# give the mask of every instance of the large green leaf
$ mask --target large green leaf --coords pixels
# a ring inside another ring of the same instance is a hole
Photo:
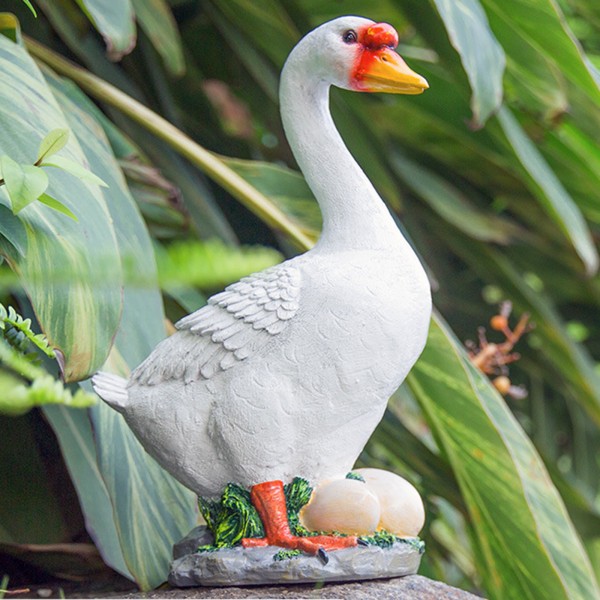
[[[197,516],[195,511],[196,501],[195,495],[177,482],[152,460],[135,438],[122,417],[103,403],[92,410],[92,415],[100,468],[113,504],[115,522],[125,561],[141,590],[149,590],[166,581],[172,554],[172,546],[192,529],[196,523]]]
[[[225,163],[248,182],[264,194],[300,226],[307,234],[316,239],[321,229],[322,221],[320,210],[312,193],[301,174],[288,168],[260,161],[250,161],[238,159],[223,158]]]
[[[565,78],[591,99],[596,105],[600,104],[600,89],[581,47],[568,27],[557,3],[553,0],[481,0],[487,12],[493,30],[501,44],[504,44],[504,39],[509,37],[525,39],[542,55],[555,65]],[[526,57],[515,55],[510,58],[518,63],[528,58]]]
[[[490,30],[487,18],[478,0],[433,0],[443,20],[451,42],[459,54],[472,89],[471,105],[473,112],[474,122],[481,127],[490,115],[498,109],[502,101],[503,89],[502,84],[505,62],[504,51]]]
[[[134,48],[136,41],[136,33],[133,8],[130,0],[77,0],[77,2],[106,42],[108,55],[113,60],[118,60],[124,55],[128,54]]]
[[[404,24],[401,16],[395,8],[393,0],[379,0],[375,3],[365,4],[364,0],[346,0],[342,3],[338,2],[322,2],[322,0],[297,0],[296,4],[302,9],[305,17],[310,20],[310,24],[315,27],[326,21],[345,15],[361,15],[378,22],[386,22],[391,24],[398,29]]]
[[[132,578],[126,565],[120,545],[115,524],[112,506],[108,492],[98,466],[97,457],[93,434],[87,412],[59,406],[48,406],[43,409],[46,417],[50,423],[57,437],[64,458],[76,490],[85,519],[87,531],[94,541],[105,563],[126,577]]]
[[[137,21],[161,56],[168,71],[174,75],[182,75],[186,69],[180,35],[174,18],[169,6],[165,0],[132,0]]]
[[[14,248],[21,257],[25,256],[27,245],[27,236],[25,228],[19,219],[14,218],[12,211],[4,205],[0,204],[0,233]]]
[[[391,160],[393,166],[409,187],[413,190],[424,200],[446,221],[473,238],[502,244],[506,244],[519,233],[519,229],[506,220],[478,209],[469,202],[467,198],[460,190],[430,171],[407,158],[399,153],[395,153]]]
[[[254,41],[257,46],[276,64],[281,66],[294,43],[299,39],[299,32],[295,25],[279,2],[262,3],[251,0],[212,0],[211,4],[215,5],[227,19]]]
[[[58,348],[64,357],[64,374],[68,381],[83,378],[96,370],[105,359],[121,313],[121,270],[114,233],[103,195],[97,185],[85,183],[62,170],[52,169],[47,171],[50,183],[48,193],[62,202],[79,218],[77,222],[37,202],[33,202],[21,210],[17,216],[7,216],[2,225],[5,230],[25,232],[26,242],[19,236],[22,253],[15,252],[13,247],[2,242],[2,252],[21,278],[42,329],[52,345]],[[22,47],[0,36],[0,75],[11,84],[0,87],[0,154],[6,154],[19,163],[31,164],[35,162],[40,142],[51,130],[67,127],[66,119],[36,66]],[[78,164],[86,164],[87,159],[76,136],[72,136],[68,144],[60,152]],[[8,205],[6,191],[0,187],[0,204]]]
[[[120,415],[101,403],[90,411],[100,471],[113,507],[115,525],[127,569],[142,589],[150,589],[165,581],[171,556],[171,546],[193,528],[196,518],[195,497],[155,463],[145,452]],[[71,84],[54,79],[51,86],[69,118],[72,129],[85,143],[84,149],[91,159],[92,170],[108,183],[111,193],[108,204],[127,277],[124,289],[124,309],[113,352],[111,366],[117,370],[132,368],[141,362],[164,336],[164,317],[157,279],[153,250],[149,235],[117,165],[101,127],[92,116],[94,109],[89,100]]]
[[[584,132],[572,122],[564,123],[546,139],[543,149],[547,160],[561,180],[569,190],[588,219],[600,224],[600,196],[597,192],[600,187],[600,149],[595,139]]]
[[[547,599],[550,589],[553,599],[586,600],[600,596],[588,559],[561,500],[533,446],[501,398],[482,373],[475,368],[441,319],[436,316],[433,320],[426,349],[409,377],[410,386],[426,414],[439,444],[451,464],[467,506],[476,537],[477,553],[489,597],[499,599],[514,598]]]
[[[557,223],[570,240],[585,266],[586,270],[590,275],[598,270],[599,257],[590,231],[579,209],[555,174],[550,168],[543,157],[521,127],[508,108],[504,107],[497,115],[500,123],[518,158],[530,177],[529,183],[532,190],[543,204],[551,218]]]
[[[0,13],[0,34],[17,43],[22,43],[20,23],[13,13]]]

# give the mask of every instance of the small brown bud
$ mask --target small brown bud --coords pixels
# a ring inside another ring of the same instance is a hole
[[[511,381],[506,375],[502,375],[495,378],[492,382],[494,386],[503,396],[507,394],[511,388]]]
[[[490,320],[490,324],[491,328],[497,331],[504,331],[508,326],[508,320],[506,316],[499,314],[494,316]]]

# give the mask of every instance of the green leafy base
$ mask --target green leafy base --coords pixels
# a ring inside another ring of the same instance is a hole
[[[284,549],[278,552],[273,556],[273,560],[279,562],[284,560],[288,560],[302,555],[302,551],[295,549],[288,550]]]
[[[220,499],[214,500],[199,498],[199,508],[214,538],[213,544],[200,546],[197,552],[213,552],[223,548],[231,548],[240,545],[243,538],[250,537],[265,537],[264,529],[259,515],[251,501],[249,491],[239,485],[230,483],[226,487]],[[306,479],[298,477],[284,486],[290,530],[294,536],[310,537],[321,535],[335,535],[344,538],[347,534],[336,532],[309,531],[301,525],[299,518],[300,511],[310,500],[313,489]],[[396,543],[404,543],[410,545],[422,555],[425,550],[425,543],[418,538],[403,538],[382,530],[368,536],[360,536],[358,540],[367,545],[374,545],[384,548],[390,548]],[[299,550],[281,550],[273,558],[277,561],[285,560],[301,555]]]
[[[368,545],[375,545],[384,548],[390,548],[396,543],[402,543],[410,546],[421,554],[425,553],[425,542],[417,537],[406,538],[397,536],[384,530],[380,530],[369,536],[360,536],[359,540]]]
[[[226,487],[220,499],[214,500],[199,498],[199,509],[214,537],[214,546],[202,546],[198,551],[210,551],[214,549],[238,546],[243,538],[264,537],[265,533],[261,519],[251,501],[249,491],[235,483],[229,483]],[[284,487],[290,529],[294,535],[307,535],[311,534],[299,524],[299,513],[302,507],[309,502],[313,489],[305,479],[298,477]]]
[[[25,319],[10,306],[7,308],[0,302],[0,413],[15,417],[24,414],[34,407],[52,404],[62,404],[70,407],[83,408],[93,405],[96,401],[96,397],[80,388],[74,393],[47,371],[41,360],[42,356],[57,360],[57,354],[49,345],[45,336],[34,332],[31,327],[31,319]]]

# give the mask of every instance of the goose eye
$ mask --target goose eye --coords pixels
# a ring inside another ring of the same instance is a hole
[[[355,31],[353,30],[348,30],[343,34],[342,38],[345,43],[349,44],[356,43],[357,41],[357,35]]]

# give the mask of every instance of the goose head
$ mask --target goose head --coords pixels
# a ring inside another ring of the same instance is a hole
[[[335,19],[322,25],[304,37],[295,48],[288,59],[286,67],[295,66],[297,70],[309,71],[311,77],[347,90],[366,92],[380,92],[404,94],[419,94],[429,87],[426,79],[411,70],[404,61],[395,51],[398,44],[398,34],[392,26],[386,23],[379,23],[360,17],[348,16]]]

